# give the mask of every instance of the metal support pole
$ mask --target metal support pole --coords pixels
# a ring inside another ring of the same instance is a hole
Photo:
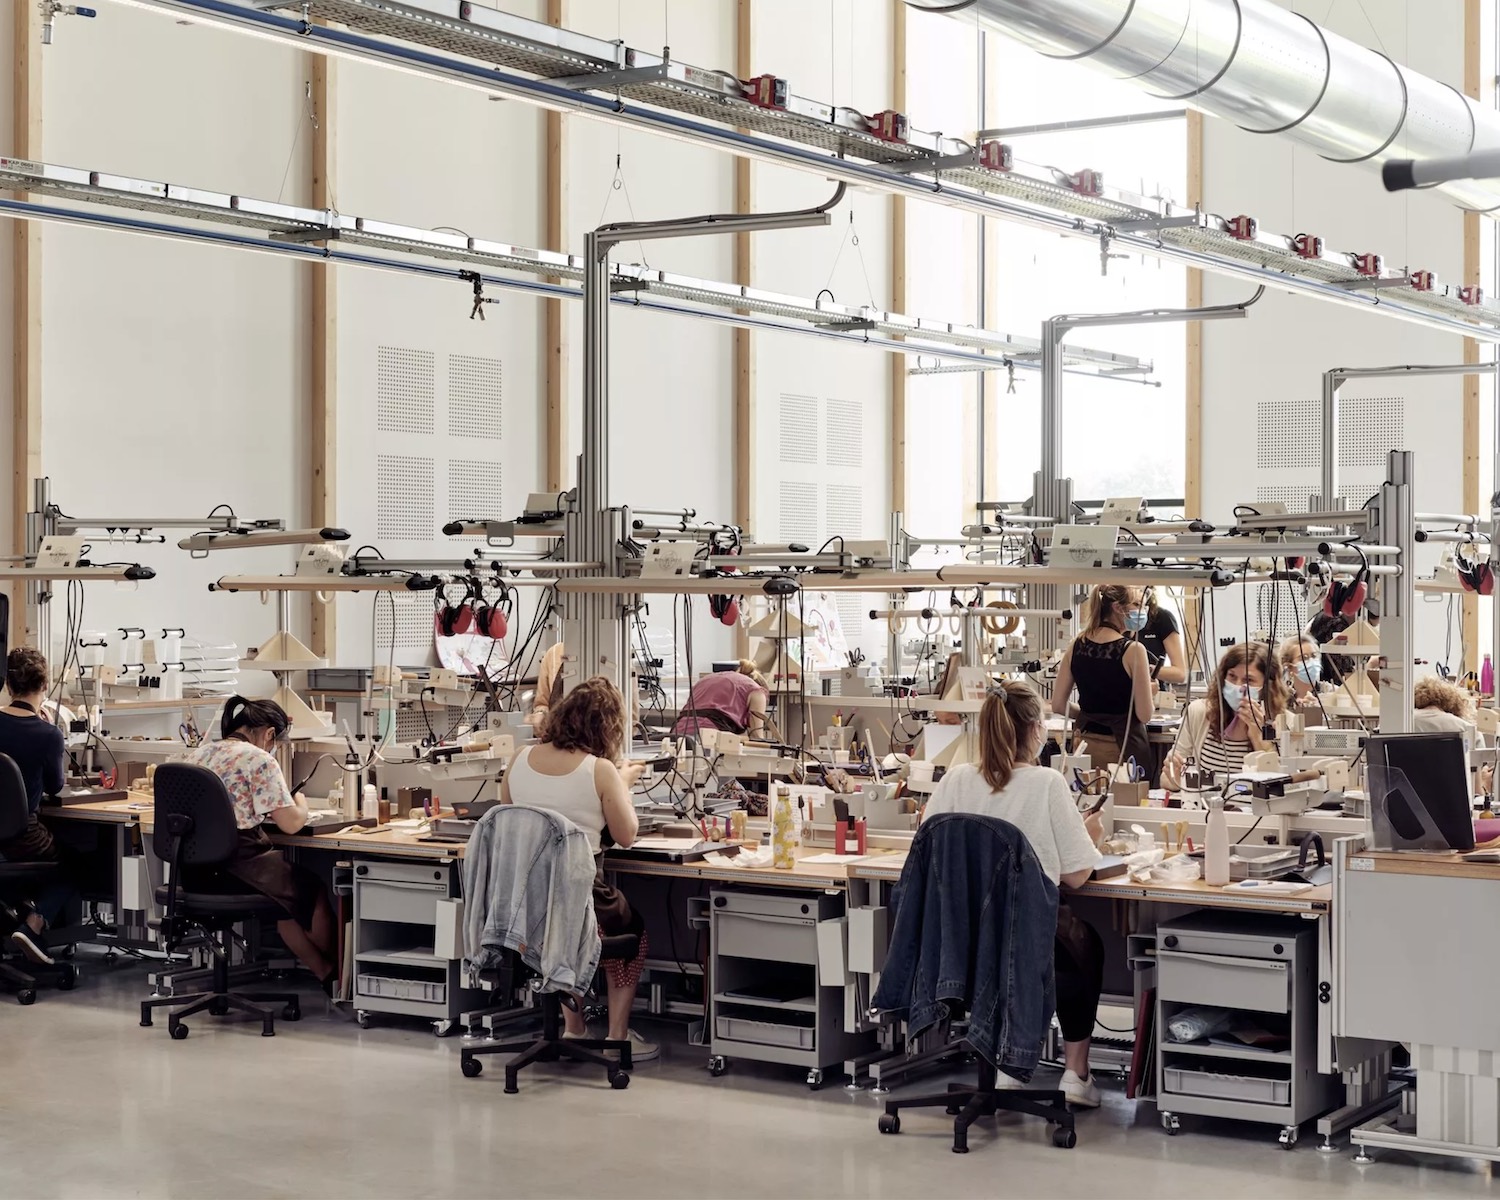
[[[1071,327],[1059,318],[1052,318],[1043,322],[1041,337],[1041,457],[1039,477],[1048,483],[1060,479],[1062,468],[1062,387],[1063,365],[1062,341]],[[1058,520],[1066,520],[1067,513],[1051,508],[1048,513]]]
[[[1380,671],[1379,729],[1382,734],[1411,732],[1413,720],[1413,691],[1414,621],[1416,610],[1415,576],[1414,455],[1409,451],[1389,451],[1387,481],[1380,490],[1378,508],[1378,540],[1400,546],[1400,574],[1378,580],[1382,596],[1382,618],[1380,626],[1380,647],[1385,664]]]
[[[1339,500],[1339,394],[1343,381],[1343,375],[1329,370],[1323,377],[1322,402],[1322,456],[1319,501],[1318,511],[1335,511],[1341,507]]]

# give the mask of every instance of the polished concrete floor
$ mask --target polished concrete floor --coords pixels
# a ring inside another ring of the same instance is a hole
[[[976,1126],[967,1157],[951,1154],[949,1126],[940,1116],[907,1116],[897,1138],[877,1134],[875,1098],[835,1086],[810,1094],[795,1072],[738,1062],[718,1080],[705,1073],[705,1052],[676,1041],[670,1025],[653,1030],[667,1043],[662,1060],[640,1066],[628,1091],[612,1092],[598,1073],[581,1067],[546,1067],[523,1075],[520,1095],[506,1097],[496,1059],[476,1081],[460,1077],[457,1038],[441,1040],[413,1025],[359,1028],[309,994],[304,1019],[263,1040],[255,1026],[195,1018],[187,1041],[170,1042],[163,1019],[143,1030],[132,1002],[146,992],[142,964],[106,968],[87,961],[85,983],[71,995],[47,991],[28,1009],[0,995],[0,1117],[0,1197],[706,1197],[1185,1197],[1470,1196],[1497,1191],[1484,1164],[1389,1156],[1367,1168],[1316,1151],[1310,1133],[1292,1153],[1277,1148],[1273,1129],[1186,1121],[1182,1135],[1166,1138],[1150,1105],[1126,1103],[1115,1086],[1101,1111],[1080,1116],[1078,1149],[1055,1150],[1042,1123],[1009,1117]]]

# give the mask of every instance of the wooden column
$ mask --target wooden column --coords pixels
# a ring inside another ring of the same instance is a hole
[[[18,219],[10,223],[14,252],[12,308],[13,356],[12,400],[13,424],[11,554],[26,550],[26,515],[32,506],[34,480],[41,476],[42,330],[42,223]],[[12,154],[23,159],[43,159],[42,72],[41,21],[37,5],[26,0],[16,0],[13,11],[14,56]],[[36,645],[37,630],[26,625],[26,583],[12,585],[11,645]]]
[[[337,489],[338,475],[338,347],[337,268],[329,262],[311,266],[311,393],[310,416],[311,471],[311,520],[313,527],[336,526],[338,519]],[[312,206],[321,209],[333,208],[336,194],[337,120],[337,58],[310,54],[312,112],[315,118],[311,147],[311,180]],[[333,603],[326,604],[311,600],[311,648],[318,657],[337,659],[337,606]]]
[[[755,369],[753,336],[749,329],[737,327],[732,330],[733,408],[733,521],[749,535],[755,523]],[[752,76],[752,0],[736,0],[736,75],[743,80]],[[751,213],[754,204],[753,165],[751,159],[737,155],[733,160],[735,213]],[[753,269],[752,235],[748,233],[733,234],[733,282],[743,286],[751,286]],[[749,655],[749,639],[743,626],[736,627],[736,650],[741,658]]]
[[[1480,379],[1467,375],[1463,380],[1462,407],[1462,511],[1476,514],[1489,511],[1486,503],[1481,509],[1480,478],[1481,432],[1480,427]],[[1464,0],[1464,94],[1472,99],[1479,99],[1481,94],[1481,0]],[[1466,211],[1463,215],[1463,277],[1465,285],[1478,286],[1481,281],[1481,215]],[[1466,592],[1461,598],[1461,616],[1466,670],[1477,670],[1479,642],[1478,596]],[[1463,361],[1470,364],[1480,362],[1480,347],[1477,339],[1465,338],[1463,342]],[[1500,397],[1497,397],[1496,419],[1500,419]],[[1499,479],[1491,485],[1500,487]]]
[[[903,353],[893,353],[889,355],[890,373],[891,510],[905,512],[907,505],[907,405],[909,377],[907,356]],[[891,196],[891,310],[902,313],[908,312],[907,263],[907,202],[905,197]],[[892,6],[891,108],[904,113],[907,108],[907,7],[903,0],[897,0]]]
[[[1185,515],[1191,518],[1203,516],[1202,482],[1203,478],[1202,443],[1203,403],[1203,344],[1202,321],[1190,321],[1185,326],[1185,414],[1184,481]],[[1203,202],[1203,183],[1204,117],[1196,111],[1189,111],[1186,118],[1186,197],[1188,205],[1201,206]],[[1199,594],[1190,591],[1184,605],[1184,647],[1190,668],[1198,660],[1199,650],[1196,637]],[[1200,307],[1203,303],[1204,275],[1201,269],[1191,268],[1186,271],[1186,307]]]
[[[568,460],[568,332],[567,317],[561,297],[544,300],[546,430],[545,471],[547,492],[563,491],[572,485],[572,473]],[[545,113],[545,247],[554,251],[567,252],[567,170],[564,114],[550,110]],[[547,22],[560,28],[565,25],[567,0],[547,0]]]

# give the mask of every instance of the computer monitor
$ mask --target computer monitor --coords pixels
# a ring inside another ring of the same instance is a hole
[[[1455,732],[1372,736],[1366,741],[1367,775],[1376,848],[1472,851],[1475,845],[1469,771],[1462,736]]]

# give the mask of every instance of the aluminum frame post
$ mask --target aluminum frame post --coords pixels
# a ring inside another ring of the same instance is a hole
[[[1329,512],[1337,510],[1340,506],[1338,499],[1339,479],[1338,463],[1340,446],[1339,421],[1340,390],[1345,376],[1335,371],[1326,371],[1323,376],[1321,412],[1322,410],[1321,465],[1319,507],[1317,511]]]
[[[1385,664],[1379,671],[1379,730],[1381,734],[1411,732],[1413,723],[1414,621],[1416,609],[1415,554],[1414,455],[1409,451],[1391,450],[1388,455],[1387,480],[1379,492],[1377,539],[1400,547],[1400,574],[1378,578],[1382,599],[1382,617],[1379,631],[1381,652]]]

